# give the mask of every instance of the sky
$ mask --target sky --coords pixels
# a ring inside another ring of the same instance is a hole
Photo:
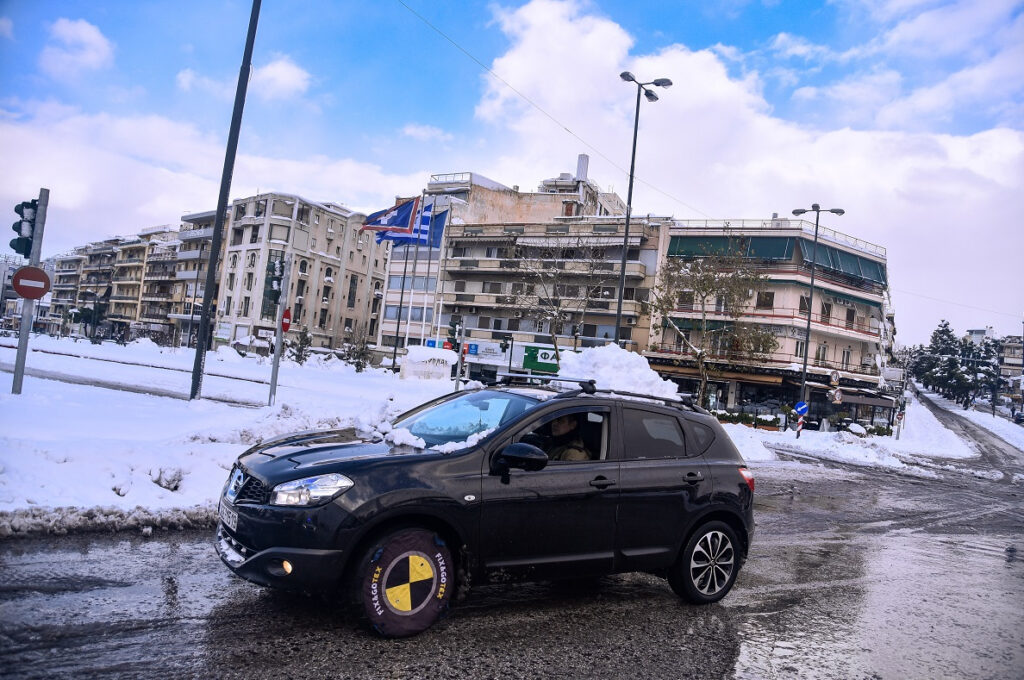
[[[690,219],[762,219],[816,203],[847,212],[822,218],[823,225],[886,247],[899,343],[924,343],[942,318],[958,332],[992,325],[997,335],[1020,334],[1024,317],[1024,0],[729,0],[694,2],[591,0],[471,3],[388,0],[373,3],[324,0],[266,1],[262,6],[230,197],[277,190],[370,212],[423,189],[431,174],[470,171],[531,191],[547,177],[575,171],[577,154],[587,153],[592,180],[626,198],[637,89],[618,77],[626,69],[645,81],[670,77],[674,85],[640,107],[633,211]],[[52,192],[42,254],[51,256],[91,240],[179,222],[181,215],[215,208],[251,3],[240,0],[153,2],[0,0],[0,148],[5,159],[0,201],[12,207],[46,187]]]

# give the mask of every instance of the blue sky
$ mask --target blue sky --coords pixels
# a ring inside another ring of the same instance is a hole
[[[418,193],[432,173],[471,170],[530,190],[543,178],[574,170],[578,152],[591,155],[591,178],[625,196],[635,91],[617,77],[625,69],[643,78],[670,77],[676,85],[642,107],[634,210],[690,218],[760,218],[814,203],[845,208],[848,214],[829,226],[888,247],[900,341],[922,342],[943,316],[958,330],[993,324],[999,333],[1021,332],[1024,190],[1024,0],[886,0],[667,2],[592,0],[472,3],[381,0],[371,3],[267,0],[263,5],[231,196],[278,189],[367,211],[386,207],[394,196]],[[0,198],[12,205],[48,186],[53,199],[44,253],[51,254],[89,240],[177,221],[182,213],[213,208],[251,3],[242,1],[114,2],[7,1],[0,3],[0,145],[8,162]]]

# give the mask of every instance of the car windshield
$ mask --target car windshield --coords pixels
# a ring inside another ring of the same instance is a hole
[[[393,423],[394,428],[404,428],[430,446],[464,441],[476,434],[497,428],[511,421],[539,402],[535,399],[510,392],[485,390],[458,394],[452,398],[416,411]]]

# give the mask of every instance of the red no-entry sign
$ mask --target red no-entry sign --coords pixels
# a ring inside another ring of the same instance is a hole
[[[281,321],[282,332],[288,332],[290,326],[291,316],[290,309],[285,309],[282,316],[282,323]]]
[[[50,282],[49,278],[43,269],[32,266],[25,266],[18,269],[12,277],[12,281],[13,287],[17,294],[23,298],[36,300],[42,298],[50,289]]]

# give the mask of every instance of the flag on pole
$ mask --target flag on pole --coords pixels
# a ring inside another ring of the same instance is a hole
[[[380,231],[376,236],[377,243],[387,240],[393,241],[397,245],[413,245],[418,244],[435,248],[439,247],[442,240],[443,231],[448,215],[448,208],[435,214],[433,201],[425,204],[420,218],[414,229],[404,231],[394,230]]]
[[[412,229],[419,206],[419,196],[399,203],[390,208],[373,213],[366,218],[361,230],[372,230],[382,232],[390,232],[408,235],[412,233]]]

